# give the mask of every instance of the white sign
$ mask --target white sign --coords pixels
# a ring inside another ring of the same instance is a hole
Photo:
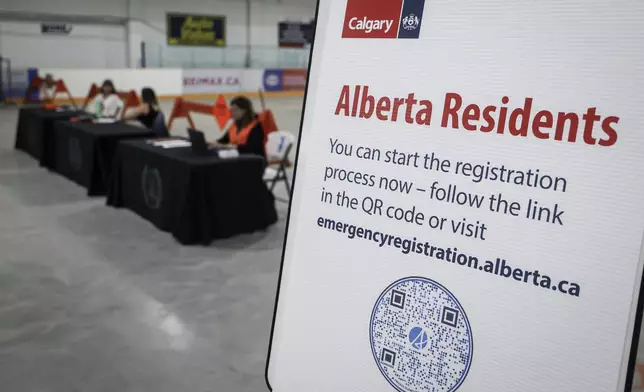
[[[628,367],[642,273],[641,249],[644,225],[644,75],[643,71],[644,9],[638,0],[600,1],[545,0],[540,2],[404,0],[369,2],[358,0],[320,0],[294,188],[267,371],[268,385],[276,392],[541,392],[546,391],[613,392],[629,390],[632,372]]]
[[[184,94],[208,94],[231,93],[240,92],[242,87],[243,70],[239,69],[184,69],[183,74]]]

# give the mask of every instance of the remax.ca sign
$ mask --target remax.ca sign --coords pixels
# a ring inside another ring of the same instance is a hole
[[[243,76],[243,70],[237,69],[187,69],[183,71],[183,88],[185,94],[208,94],[233,93],[241,91]]]

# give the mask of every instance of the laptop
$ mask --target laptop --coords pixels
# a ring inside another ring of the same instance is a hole
[[[204,133],[192,128],[188,128],[188,133],[192,151],[197,155],[208,156],[217,156],[217,149],[211,149],[208,145],[206,141]]]

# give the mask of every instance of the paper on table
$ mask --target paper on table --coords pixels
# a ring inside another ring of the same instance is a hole
[[[180,140],[172,140],[157,142],[153,143],[154,146],[165,148],[169,148],[186,147],[191,146],[191,145],[190,141],[178,139]]]
[[[231,149],[222,149],[218,150],[218,156],[221,158],[234,158],[239,157],[239,153],[237,149]]]
[[[110,118],[101,118],[96,120],[95,119],[95,123],[102,124],[109,124],[114,123],[118,120]]]

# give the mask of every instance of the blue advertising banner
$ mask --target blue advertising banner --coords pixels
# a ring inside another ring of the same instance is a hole
[[[282,69],[265,69],[263,77],[263,86],[265,91],[283,91],[283,77],[284,73]]]
[[[28,68],[26,74],[26,81],[20,85],[19,89],[20,93],[16,96],[21,98],[24,93],[31,84],[34,78],[38,76],[38,68]],[[40,90],[38,89],[31,93],[29,98],[37,102],[40,98]]]

